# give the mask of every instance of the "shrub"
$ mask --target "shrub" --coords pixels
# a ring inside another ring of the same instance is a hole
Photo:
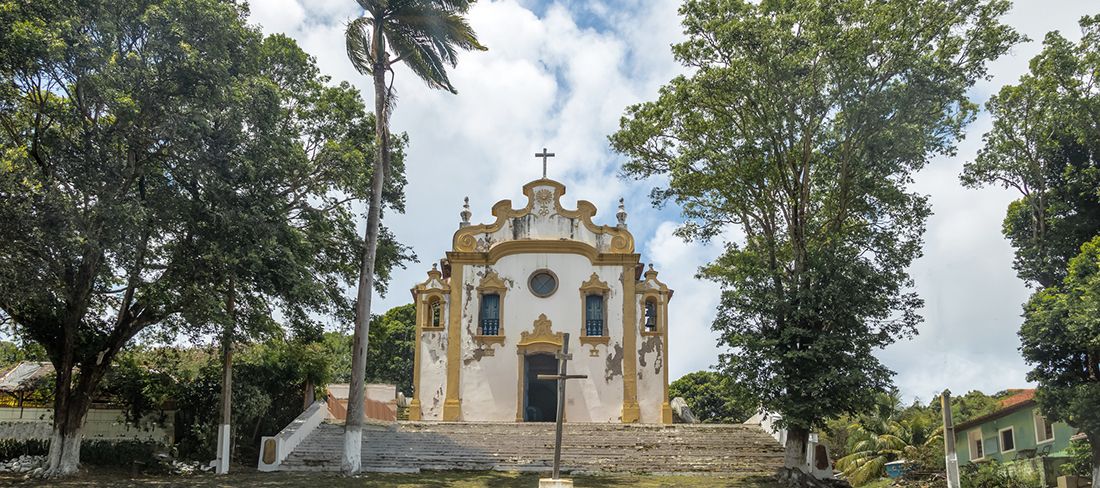
[[[1067,450],[1071,460],[1070,462],[1063,464],[1059,467],[1061,474],[1068,475],[1074,475],[1086,478],[1091,477],[1091,446],[1087,439],[1080,439],[1078,440],[1073,440]]]
[[[1042,488],[1039,472],[1026,473],[1020,470],[1016,470],[1009,466],[992,460],[965,466],[961,475],[961,482],[962,488]]]
[[[145,441],[133,440],[112,441],[104,440],[84,440],[81,444],[81,462],[91,465],[105,466],[128,467],[136,463],[154,466],[157,462],[156,453],[166,450],[165,446],[158,442],[150,440]]]
[[[49,444],[48,440],[36,439],[15,439],[5,438],[0,440],[0,461],[12,459],[24,455],[44,455],[48,452]]]

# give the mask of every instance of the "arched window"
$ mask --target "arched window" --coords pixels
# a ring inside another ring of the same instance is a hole
[[[604,296],[601,294],[588,294],[585,298],[585,324],[587,336],[604,336]]]
[[[647,298],[645,302],[645,307],[644,314],[645,322],[644,322],[646,331],[651,332],[657,332],[657,306],[656,299],[652,298]]]
[[[480,314],[479,324],[481,329],[480,334],[487,336],[495,336],[499,334],[500,324],[500,319],[499,315],[500,307],[500,296],[496,293],[488,293],[481,295]]]
[[[442,317],[441,302],[438,297],[432,297],[429,304],[430,312],[430,326],[436,328],[442,327]]]

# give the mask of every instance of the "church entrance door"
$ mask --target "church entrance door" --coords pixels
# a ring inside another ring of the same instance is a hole
[[[524,409],[524,421],[531,422],[552,422],[556,420],[557,410],[557,385],[555,381],[549,380],[537,380],[537,374],[558,374],[558,360],[551,354],[530,354],[525,356]]]

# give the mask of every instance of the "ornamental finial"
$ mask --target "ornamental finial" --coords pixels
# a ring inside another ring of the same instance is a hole
[[[624,204],[624,199],[621,197],[619,200],[618,212],[616,214],[618,222],[618,227],[623,228],[627,227],[626,221],[627,215]]]
[[[470,219],[472,215],[469,204],[469,200],[468,196],[464,198],[463,210],[460,214],[461,218],[460,227],[465,227],[470,225]]]

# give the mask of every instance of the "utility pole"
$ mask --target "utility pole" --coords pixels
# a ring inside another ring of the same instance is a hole
[[[947,483],[947,488],[961,488],[957,453],[955,441],[955,431],[952,416],[950,391],[945,389],[941,396],[941,406],[943,414],[943,418]]]

